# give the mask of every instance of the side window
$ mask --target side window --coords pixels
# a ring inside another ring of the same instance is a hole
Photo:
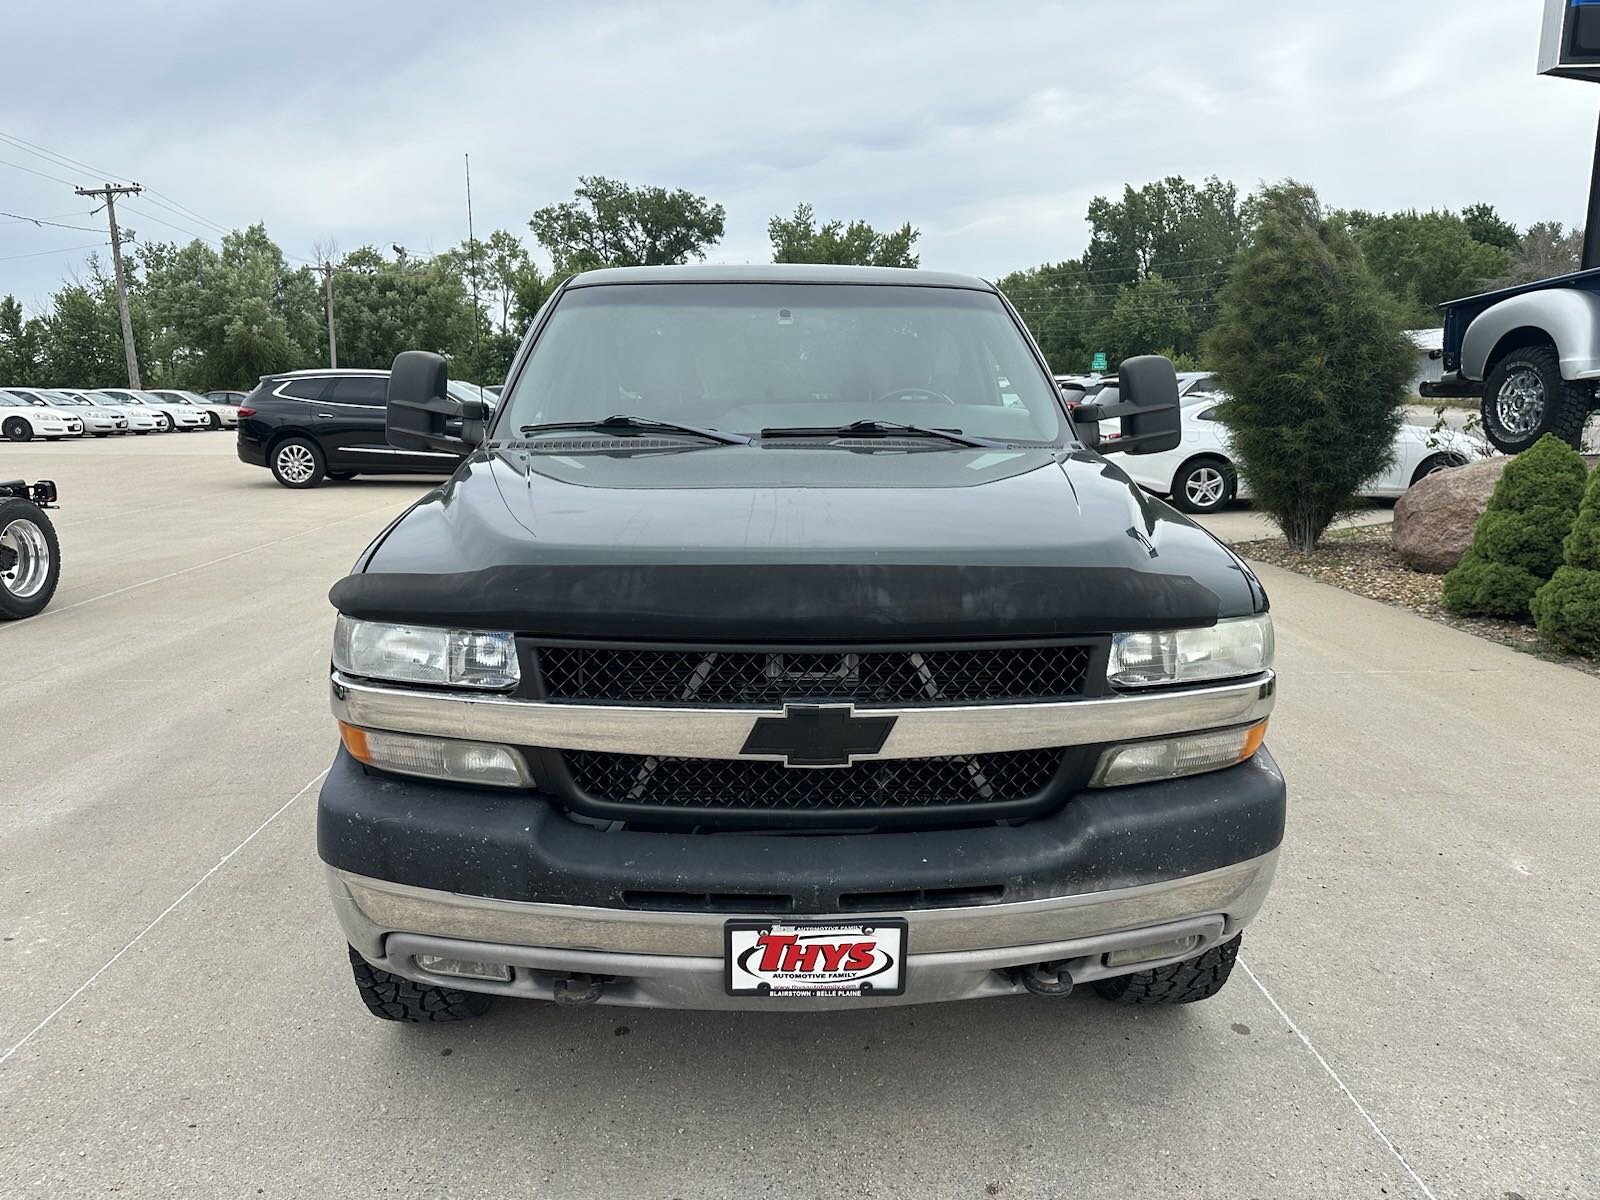
[[[1195,414],[1195,421],[1212,422],[1216,420],[1217,409],[1215,405]]]
[[[322,400],[328,384],[327,379],[314,377],[290,380],[281,387],[281,394],[303,400]]]
[[[336,377],[330,381],[330,387],[323,399],[336,403],[381,408],[387,403],[387,378],[375,376]]]

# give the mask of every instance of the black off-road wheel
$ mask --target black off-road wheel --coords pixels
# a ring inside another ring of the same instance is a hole
[[[360,997],[370,1013],[383,1020],[416,1023],[435,1023],[467,1020],[482,1016],[490,1007],[492,998],[486,995],[440,986],[420,984],[372,966],[352,947],[348,947],[349,958]]]
[[[0,498],[0,621],[21,619],[35,615],[48,605],[58,586],[60,570],[60,552],[57,534],[47,516],[34,503],[18,498]]]
[[[1213,947],[1197,957],[1161,967],[1093,982],[1092,986],[1099,995],[1116,1003],[1129,1006],[1145,1006],[1192,1003],[1210,998],[1222,990],[1229,979],[1243,939],[1239,936]]]
[[[1513,455],[1529,448],[1545,434],[1552,433],[1577,448],[1581,446],[1583,430],[1594,404],[1593,384],[1562,379],[1559,359],[1553,346],[1535,346],[1514,350],[1498,363],[1485,379],[1480,411],[1485,435],[1498,450]]]

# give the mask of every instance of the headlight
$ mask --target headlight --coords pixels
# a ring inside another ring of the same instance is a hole
[[[333,665],[341,671],[362,677],[417,684],[496,690],[509,690],[521,679],[513,634],[501,632],[476,632],[396,625],[355,619],[340,615],[337,620],[333,653]]]
[[[1257,674],[1271,667],[1274,653],[1273,627],[1268,613],[1252,617],[1224,620],[1208,628],[1114,635],[1108,667],[1108,681],[1116,687],[1143,687],[1204,681]]]
[[[1233,766],[1252,757],[1261,746],[1268,724],[1264,720],[1251,726],[1184,735],[1111,747],[1105,751],[1091,780],[1091,787],[1113,787],[1198,774]]]
[[[533,782],[522,757],[514,748],[502,745],[362,729],[340,722],[341,739],[351,755],[366,765],[398,773],[453,782],[506,787],[529,787]]]

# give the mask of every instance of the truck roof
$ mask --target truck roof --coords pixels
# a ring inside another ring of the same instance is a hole
[[[995,292],[993,285],[977,277],[919,269],[801,264],[763,264],[751,265],[692,264],[684,265],[597,269],[578,274],[568,282],[569,288],[619,284],[714,283],[785,283],[913,286],[962,289]]]

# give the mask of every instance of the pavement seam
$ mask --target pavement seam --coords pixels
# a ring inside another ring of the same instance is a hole
[[[29,1043],[131,949],[269,826],[323,778],[330,768],[324,768],[218,861],[142,929],[52,1011],[0,1056],[0,1067]]]
[[[1427,1200],[1438,1200],[1435,1194],[1411,1166],[1400,1151],[1309,1038],[1279,1003],[1242,958],[1237,962],[1288,1028],[1303,1044],[1337,1086],[1349,1102],[1366,1122],[1378,1139],[1398,1163]]]
[[[32,618],[29,624],[35,624],[46,619],[93,603],[229,561],[312,533],[316,533],[347,521],[393,511],[388,505],[352,515],[299,531],[201,563],[192,565],[167,574],[128,585],[100,595],[66,605],[49,608]],[[15,628],[21,626],[23,622],[15,622],[9,626]]]

